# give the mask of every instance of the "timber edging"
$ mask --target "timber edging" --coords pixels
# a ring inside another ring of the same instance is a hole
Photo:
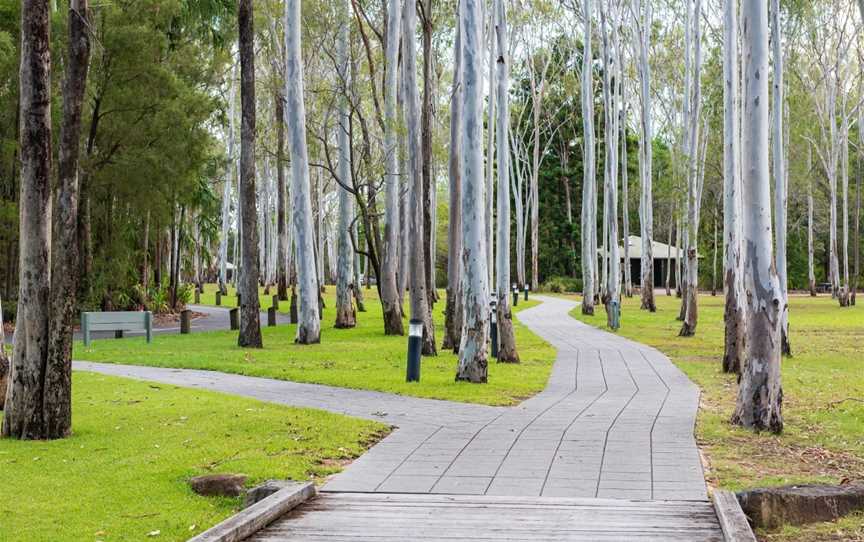
[[[726,542],[757,542],[753,532],[736,496],[733,492],[725,490],[715,489],[712,493],[712,499],[717,516],[719,522]]]
[[[239,542],[254,534],[299,505],[317,496],[317,489],[311,481],[285,488],[239,512],[213,527],[189,540],[188,542]]]

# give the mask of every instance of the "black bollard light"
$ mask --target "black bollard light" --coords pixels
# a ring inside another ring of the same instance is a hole
[[[530,284],[528,283],[526,283],[524,289],[524,297],[525,301],[528,301],[529,297]]]
[[[494,298],[490,303],[491,314],[490,327],[491,351],[492,357],[497,359],[498,355],[498,340],[497,317],[497,303]]]
[[[409,334],[407,360],[407,367],[406,382],[420,382],[420,371],[423,329],[423,320],[410,319],[409,324]]]
[[[518,285],[514,282],[512,286],[513,296],[513,303],[514,307],[519,305],[518,304],[518,300],[519,296]]]

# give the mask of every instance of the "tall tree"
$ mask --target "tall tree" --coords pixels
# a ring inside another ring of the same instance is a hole
[[[488,310],[489,290],[485,245],[483,145],[482,68],[483,57],[482,34],[482,13],[480,0],[461,0],[459,16],[462,32],[463,123],[464,147],[462,174],[463,190],[462,198],[463,268],[463,298],[464,324],[456,379],[477,383],[485,383],[487,379],[487,345],[489,334]]]
[[[701,37],[701,0],[695,0],[695,8],[691,7],[691,0],[687,0],[688,22],[691,18],[690,13],[692,8],[693,37],[694,49],[692,87],[684,90],[691,96],[689,114],[686,118],[688,122],[689,140],[687,147],[689,161],[688,174],[688,219],[686,257],[686,286],[683,293],[684,319],[679,335],[688,336],[695,334],[698,317],[698,252],[697,241],[699,226],[699,210],[701,195],[699,168],[699,126],[701,106]]]
[[[583,290],[582,313],[588,315],[594,315],[595,274],[594,270],[597,257],[596,246],[596,188],[595,149],[593,79],[593,60],[591,44],[592,36],[592,12],[593,0],[583,0],[584,25],[583,42],[583,58],[581,80],[581,107],[583,122],[583,185],[582,218],[582,260]]]
[[[253,0],[240,0],[238,4],[238,18],[241,77],[241,149],[240,172],[240,208],[242,228],[242,242],[241,247],[242,269],[238,286],[240,296],[240,329],[238,339],[238,346],[259,348],[263,346],[260,328],[260,307],[258,295],[259,273],[257,211],[255,148],[256,142],[256,129],[254,23]]]
[[[289,128],[289,145],[291,160],[291,191],[299,299],[297,333],[295,341],[300,344],[320,343],[319,295],[316,268],[313,219],[308,154],[306,140],[306,115],[303,94],[303,70],[301,40],[301,0],[285,0],[285,79],[286,123]]]
[[[424,238],[424,205],[425,201],[421,159],[422,154],[420,99],[418,95],[416,69],[416,48],[415,39],[417,22],[416,5],[410,1],[406,1],[403,6],[402,35],[403,58],[404,67],[403,78],[405,121],[407,126],[408,160],[408,168],[407,177],[412,187],[409,217],[410,238],[421,243]],[[410,303],[411,319],[423,321],[423,333],[422,354],[427,355],[436,355],[433,321],[431,317],[426,276],[427,269],[424,256],[424,250],[411,250],[409,272]]]
[[[743,198],[744,204],[744,280],[746,292],[746,358],[742,371],[733,422],[758,431],[763,430],[779,433],[783,428],[782,412],[781,357],[780,347],[782,296],[772,254],[771,192],[769,168],[769,139],[768,40],[768,7],[766,2],[746,2],[743,6],[742,30],[744,94],[743,99],[743,169],[745,173]]]
[[[740,83],[739,78],[740,64],[738,48],[739,39],[738,26],[738,0],[724,0],[724,42],[723,46],[724,70],[723,96],[724,100],[724,229],[725,248],[724,269],[725,297],[723,371],[740,373],[744,356],[745,325],[742,248],[742,216],[743,208],[740,160],[740,116],[739,109]]]
[[[771,0],[771,28],[773,52],[773,72],[772,85],[773,111],[772,158],[774,189],[774,210],[775,264],[782,295],[781,302],[781,349],[784,354],[791,355],[791,347],[789,339],[788,302],[788,289],[786,254],[787,250],[787,184],[784,130],[784,63],[782,43],[782,31],[779,0]]]
[[[337,132],[339,161],[338,166],[339,181],[337,185],[339,204],[339,218],[337,228],[337,258],[336,311],[335,328],[351,328],[356,326],[356,314],[353,302],[352,289],[357,286],[353,284],[353,263],[352,224],[353,206],[352,195],[348,188],[351,183],[351,170],[350,109],[349,105],[350,79],[348,46],[350,38],[349,17],[349,6],[346,1],[340,23],[339,36],[337,42],[338,83],[343,89],[340,98]]]
[[[454,47],[454,72],[450,103],[450,141],[448,171],[449,179],[448,265],[448,280],[445,313],[445,327],[443,348],[450,348],[458,351],[461,342],[463,314],[461,301],[462,297],[462,184],[461,180],[462,168],[462,109],[463,105],[462,70],[461,66],[462,56],[461,19],[457,17]]]
[[[58,391],[46,388],[47,362],[49,357],[50,279],[49,228],[52,161],[51,144],[51,89],[50,8],[48,0],[23,0],[21,13],[19,91],[20,113],[20,199],[19,203],[20,255],[18,304],[9,391],[5,405],[2,436],[23,439],[61,438],[68,434],[69,426],[62,426],[65,416],[61,411],[69,407],[55,403]]]
[[[653,129],[651,91],[650,89],[651,71],[649,59],[651,30],[653,18],[652,0],[646,0],[640,5],[641,0],[634,0],[633,13],[635,30],[634,35],[638,57],[638,70],[640,85],[640,133],[639,164],[641,191],[640,204],[640,232],[642,244],[641,265],[641,300],[640,309],[656,312],[654,295],[653,218]]]
[[[222,198],[222,222],[219,252],[219,266],[218,287],[222,295],[227,295],[228,273],[228,250],[231,216],[232,189],[237,172],[235,142],[236,95],[234,77],[232,76],[229,86],[228,95],[228,121],[227,148],[228,156],[227,177],[224,182]],[[235,259],[234,277],[236,280],[237,266],[237,260]]]
[[[277,211],[276,215],[277,227],[277,238],[276,278],[278,298],[283,301],[288,300],[288,290],[290,269],[289,262],[290,258],[289,253],[291,249],[288,221],[287,198],[287,182],[285,174],[285,124],[284,97],[281,91],[276,90],[274,98],[275,104],[275,120],[277,136],[276,166],[277,174]]]
[[[401,0],[387,0],[386,55],[384,90],[385,127],[384,132],[385,176],[385,226],[383,264],[381,272],[381,299],[384,321],[385,335],[403,335],[403,329],[401,299],[397,277],[400,239],[399,200],[400,187],[399,176],[399,154],[397,142],[397,130],[398,126],[397,105],[399,42],[401,22]]]
[[[435,269],[435,213],[434,206],[436,189],[433,177],[433,100],[435,92],[435,78],[433,72],[433,49],[432,45],[433,29],[433,0],[422,0],[416,4],[421,13],[423,57],[423,90],[421,116],[421,141],[422,155],[421,172],[423,183],[423,256],[424,260],[427,300],[431,308],[438,299],[434,281]]]
[[[512,320],[512,314],[510,304],[510,183],[510,159],[509,146],[510,124],[509,91],[509,54],[507,16],[504,0],[494,0],[493,7],[497,15],[495,31],[497,39],[496,69],[497,73],[497,155],[498,188],[497,201],[497,242],[498,250],[496,254],[497,271],[495,277],[497,284],[497,299],[498,361],[512,363],[519,362]]]

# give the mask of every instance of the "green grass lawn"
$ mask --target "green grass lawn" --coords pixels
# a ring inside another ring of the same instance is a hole
[[[622,312],[621,335],[655,347],[667,354],[703,391],[696,436],[710,466],[706,474],[711,485],[737,490],[746,488],[809,482],[837,483],[845,478],[864,480],[864,376],[864,315],[860,307],[842,309],[829,297],[790,296],[790,314],[792,357],[783,359],[784,416],[785,428],[783,435],[755,434],[728,424],[737,394],[736,378],[721,372],[723,349],[723,298],[704,295],[699,297],[699,319],[696,337],[678,338],[680,298],[657,296],[658,311],[655,315],[639,310],[639,298],[625,299]],[[864,539],[864,516],[853,516],[838,523],[766,534],[767,539],[823,540],[839,528],[844,537],[852,533],[860,538],[826,538],[833,540]],[[577,319],[605,328],[606,316],[602,307],[598,307],[594,317],[584,317],[578,308],[571,313]]]
[[[236,346],[237,332],[213,332],[188,335],[157,335],[150,346],[141,338],[94,341],[88,349],[78,342],[74,346],[74,359],[81,360],[211,370],[360,389],[368,389],[414,396],[495,405],[511,405],[535,394],[545,387],[555,356],[555,350],[521,324],[516,323],[516,338],[522,362],[518,364],[489,363],[489,381],[484,386],[454,381],[457,359],[450,351],[439,351],[439,356],[423,358],[421,383],[405,383],[407,337],[385,336],[380,303],[375,290],[363,290],[367,312],[358,313],[358,326],[353,329],[334,329],[335,287],[329,286],[325,297],[326,307],[322,324],[322,343],[318,345],[294,345],[296,325],[262,328],[264,349],[243,349]],[[442,336],[444,299],[435,306],[436,337],[439,347]],[[215,304],[215,285],[209,285],[202,296],[202,303]],[[222,301],[236,303],[233,290]],[[522,300],[516,310],[536,305]],[[263,307],[270,307],[270,297],[262,295]],[[290,304],[282,302],[279,310],[287,313]]]
[[[73,374],[73,437],[44,443],[0,440],[0,540],[41,541],[72,540],[185,540],[236,512],[241,499],[200,497],[191,491],[186,482],[191,476],[210,473],[240,473],[248,475],[250,486],[267,479],[317,479],[339,471],[344,463],[359,455],[387,429],[383,425],[315,410],[285,407],[226,395],[86,373]]]

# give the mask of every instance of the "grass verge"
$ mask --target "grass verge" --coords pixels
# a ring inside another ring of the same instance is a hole
[[[73,374],[74,433],[70,438],[47,442],[0,440],[0,540],[43,541],[70,540],[185,540],[236,512],[241,499],[200,497],[190,490],[186,480],[195,475],[225,472],[247,474],[251,485],[269,478],[302,480],[321,478],[339,471],[345,463],[359,455],[387,430],[380,424],[309,409],[290,408],[221,394],[86,373]]]
[[[483,386],[454,381],[457,358],[452,352],[439,350],[438,356],[423,358],[420,383],[405,383],[407,337],[384,335],[381,306],[374,289],[364,291],[366,312],[358,313],[358,326],[352,329],[334,329],[335,312],[334,287],[330,286],[325,297],[326,307],[322,324],[322,343],[318,345],[294,345],[296,325],[262,328],[264,348],[259,350],[238,348],[236,332],[224,331],[186,335],[158,335],[150,346],[140,338],[94,341],[89,349],[76,341],[73,358],[81,360],[181,368],[202,369],[359,389],[367,389],[413,396],[494,405],[513,405],[545,388],[555,355],[555,349],[515,320],[516,338],[521,360],[520,364],[489,363],[489,382]],[[444,299],[433,310],[438,346],[442,338]],[[206,304],[215,304],[215,285],[208,285],[200,301]],[[522,300],[515,311],[535,306],[538,302]],[[232,290],[223,300],[227,303],[237,303]],[[262,295],[262,307],[270,307],[270,297]],[[287,312],[290,304],[281,302],[279,311]]]

